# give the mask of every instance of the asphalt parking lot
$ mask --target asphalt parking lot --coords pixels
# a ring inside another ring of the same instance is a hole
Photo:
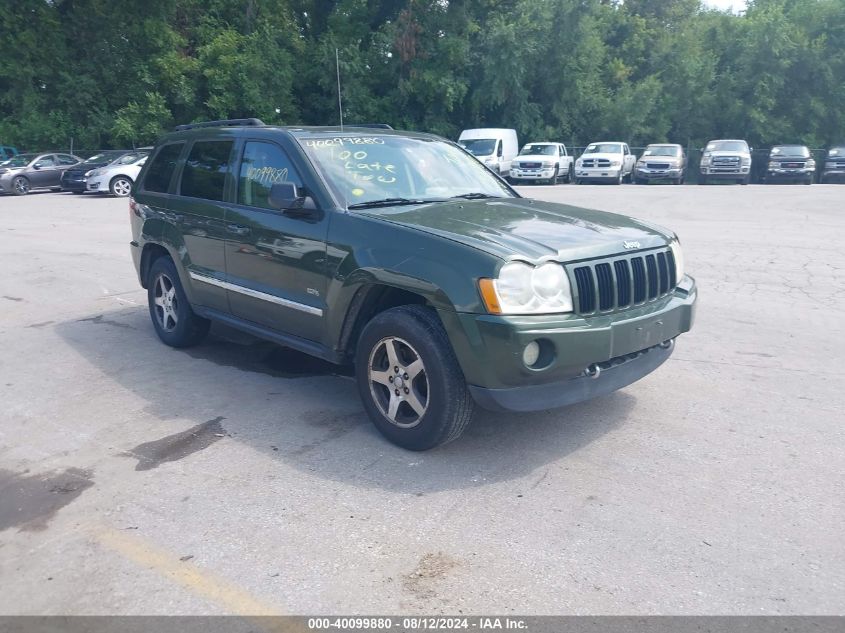
[[[127,200],[45,193],[0,201],[0,614],[342,613],[393,614],[841,614],[845,612],[845,430],[845,212],[845,186],[569,186],[521,188],[525,195],[636,215],[677,230],[685,249],[687,271],[700,283],[700,306],[694,331],[681,337],[673,358],[649,377],[615,394],[566,409],[525,415],[481,413],[461,440],[425,454],[410,453],[386,443],[367,420],[350,377],[320,362],[222,330],[202,346],[186,351],[169,350],[156,338],[130,261]]]

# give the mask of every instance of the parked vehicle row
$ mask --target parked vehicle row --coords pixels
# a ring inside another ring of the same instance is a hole
[[[46,189],[68,191],[78,194],[89,192],[107,192],[114,196],[123,197],[130,195],[132,185],[149,153],[149,147],[138,150],[111,150],[100,152],[85,160],[73,154],[47,152],[14,155],[0,162],[0,193],[10,193],[16,195],[25,195],[35,190]]]
[[[573,182],[580,184],[592,182],[649,184],[655,182],[667,182],[678,185],[685,183],[689,158],[680,144],[660,143],[648,145],[638,159],[624,141],[606,141],[590,143],[576,160],[563,143],[548,141],[530,142],[516,154],[518,143],[515,130],[499,128],[464,129],[457,142],[494,172],[505,178],[512,184]],[[713,139],[700,150],[699,183],[731,182],[746,185],[751,181],[753,148],[743,139]],[[807,146],[785,144],[773,146],[769,152],[767,168],[761,182],[800,182],[812,184],[818,166]],[[818,182],[833,182],[845,179],[845,145],[830,148]]]

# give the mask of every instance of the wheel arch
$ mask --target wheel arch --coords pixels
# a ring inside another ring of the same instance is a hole
[[[367,323],[377,315],[389,309],[405,305],[419,305],[431,307],[436,315],[433,303],[421,293],[377,280],[372,280],[357,287],[348,305],[337,340],[336,349],[343,358],[351,359],[354,355],[360,335]]]

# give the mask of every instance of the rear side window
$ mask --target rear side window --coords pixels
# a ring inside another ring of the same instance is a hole
[[[273,184],[288,182],[301,186],[301,181],[285,152],[275,144],[263,142],[247,142],[245,148],[240,170],[238,189],[238,200],[240,204],[267,209],[272,208],[268,201],[270,190]]]
[[[147,171],[143,186],[145,191],[165,193],[168,191],[170,181],[180,154],[185,142],[166,145],[161,148]]]
[[[233,141],[201,141],[194,143],[183,169],[180,192],[182,196],[194,197],[221,202],[224,198],[224,189],[226,176],[230,168],[229,164]]]

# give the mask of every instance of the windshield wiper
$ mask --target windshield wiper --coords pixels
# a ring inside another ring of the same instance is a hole
[[[411,199],[399,197],[392,198],[387,198],[358,203],[351,204],[346,207],[349,209],[361,209],[388,206],[413,205],[443,201],[436,199]]]
[[[475,199],[499,198],[503,197],[479,192],[471,192],[473,193],[459,194],[461,195],[452,196],[452,198]]]

